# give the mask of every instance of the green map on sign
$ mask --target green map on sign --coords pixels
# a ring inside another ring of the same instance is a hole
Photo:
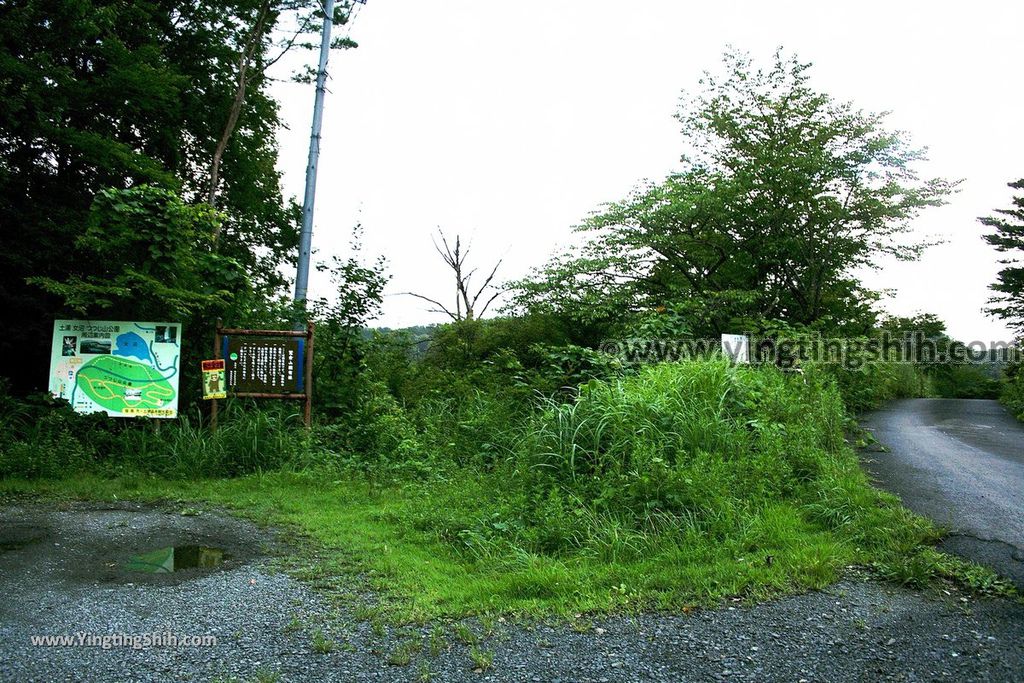
[[[150,365],[122,356],[101,356],[91,359],[77,371],[77,388],[106,410],[120,413],[129,412],[133,409],[158,409],[167,405],[175,396],[175,391],[168,380]]]
[[[55,320],[51,350],[49,389],[54,398],[67,400],[75,411],[83,414],[104,412],[113,417],[173,419],[177,417],[182,331],[181,323],[171,322],[108,321],[94,320]]]

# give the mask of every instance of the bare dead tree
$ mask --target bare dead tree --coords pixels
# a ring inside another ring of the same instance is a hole
[[[502,292],[492,283],[503,259],[499,259],[478,288],[474,288],[472,278],[478,271],[477,267],[467,270],[467,260],[471,249],[468,245],[463,251],[460,235],[455,236],[454,245],[450,244],[443,232],[439,229],[440,246],[436,238],[432,237],[435,249],[452,272],[455,283],[455,303],[453,311],[440,302],[424,295],[412,292],[403,293],[426,301],[436,306],[429,311],[443,313],[454,321],[471,320],[481,317]],[[478,305],[482,300],[483,304],[478,310]]]

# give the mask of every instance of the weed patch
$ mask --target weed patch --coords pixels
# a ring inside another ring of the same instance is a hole
[[[886,579],[914,587],[948,579],[988,593],[1008,590],[992,573],[933,550],[940,530],[900,506],[896,498],[872,488],[843,436],[847,418],[834,382],[812,372],[797,377],[766,368],[735,367],[715,360],[647,367],[631,376],[587,383],[573,402],[543,401],[518,424],[505,425],[500,459],[488,450],[480,462],[451,463],[426,477],[380,479],[319,468],[261,473],[230,479],[175,480],[134,472],[114,477],[85,474],[54,480],[0,479],[0,495],[41,494],[106,499],[165,499],[186,510],[199,501],[225,506],[264,523],[274,523],[301,534],[312,551],[285,564],[293,574],[334,595],[383,635],[385,624],[478,614],[483,631],[493,629],[493,615],[509,613],[571,615],[593,611],[689,608],[733,597],[750,600],[830,585],[851,565],[869,567]],[[350,592],[356,575],[361,589],[375,589],[382,599],[371,608]],[[480,638],[468,626],[454,626],[453,639],[474,647]],[[325,635],[313,633],[314,650],[332,647]],[[428,640],[432,653],[445,647],[442,633]]]

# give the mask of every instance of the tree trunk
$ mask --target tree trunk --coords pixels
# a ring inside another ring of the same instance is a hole
[[[237,126],[238,121],[244,103],[248,78],[248,68],[254,54],[261,42],[267,25],[266,21],[270,6],[270,0],[265,0],[260,8],[256,22],[239,58],[239,70],[236,91],[228,117],[212,158],[207,202],[212,206],[216,207],[217,197],[217,188],[219,183],[221,162],[228,143]],[[213,235],[214,243],[219,239],[220,223],[218,223]]]

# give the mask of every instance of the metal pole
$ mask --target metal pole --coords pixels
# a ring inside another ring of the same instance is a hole
[[[213,359],[221,359],[222,329],[222,321],[219,317],[216,323],[216,327],[214,343],[214,352]],[[218,426],[218,399],[211,399],[211,405],[210,422],[211,432],[216,433]],[[225,374],[225,386],[226,384],[226,372]]]
[[[307,431],[311,428],[312,385],[313,379],[312,373],[314,333],[314,323],[310,320],[307,324],[307,335],[305,352],[304,383],[305,400],[304,409],[304,423]]]
[[[296,303],[304,305],[307,293],[313,222],[313,217],[324,98],[326,89],[327,65],[330,50],[332,22],[335,0],[324,0],[324,17],[316,87],[304,197],[303,210],[294,298]]]

